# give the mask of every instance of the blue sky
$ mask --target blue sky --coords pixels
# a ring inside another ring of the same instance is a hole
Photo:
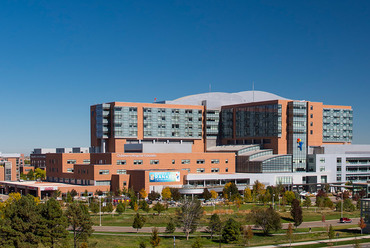
[[[257,90],[267,91],[292,99],[316,101],[337,105],[352,105],[354,112],[354,143],[370,143],[370,133],[368,127],[370,120],[369,82],[370,70],[370,1],[106,1],[5,1],[0,1],[0,72],[1,100],[0,151],[29,153],[35,147],[59,147],[90,146],[89,106],[98,103],[116,101],[151,102],[156,98],[160,100],[171,100],[187,95],[207,92],[211,83],[213,92],[235,92],[251,90],[253,81]]]

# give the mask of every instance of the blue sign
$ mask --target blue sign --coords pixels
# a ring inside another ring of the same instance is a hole
[[[150,172],[149,175],[149,182],[180,182],[180,172],[178,171],[176,172]]]

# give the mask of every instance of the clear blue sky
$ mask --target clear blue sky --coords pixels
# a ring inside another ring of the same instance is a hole
[[[368,126],[370,122],[369,80],[370,72],[370,1],[164,1],[0,1],[0,75],[1,97],[0,152],[29,152],[35,147],[59,147],[90,146],[89,105],[113,101],[152,102],[154,98],[161,100],[170,100],[187,95],[207,92],[211,83],[213,92],[235,92],[251,90],[253,80],[256,90],[268,91],[290,99],[317,101],[329,104],[354,106],[354,143],[370,143],[370,132]]]

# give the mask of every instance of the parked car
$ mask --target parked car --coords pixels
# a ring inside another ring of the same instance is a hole
[[[352,221],[352,219],[348,218],[340,218],[340,223],[351,223]]]

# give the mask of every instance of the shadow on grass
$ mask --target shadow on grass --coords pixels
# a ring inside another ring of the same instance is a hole
[[[339,231],[344,233],[353,234],[361,234],[361,231],[357,229],[352,229],[353,228],[349,229],[337,229],[334,231]]]
[[[289,222],[293,222],[294,220],[292,218],[286,217],[281,216],[281,219]]]

